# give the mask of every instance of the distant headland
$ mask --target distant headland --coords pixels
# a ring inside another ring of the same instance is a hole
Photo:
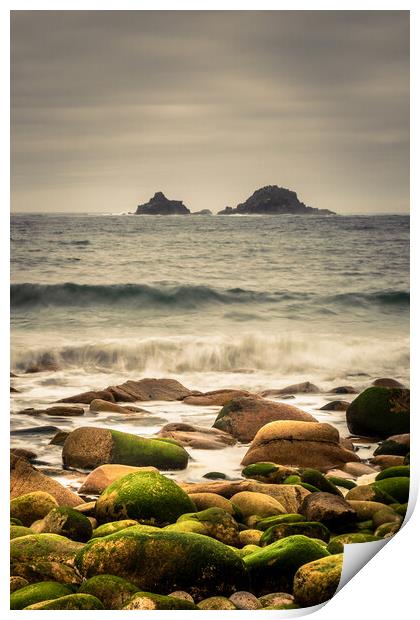
[[[335,215],[335,213],[327,209],[321,209],[310,207],[306,205],[298,199],[296,192],[274,185],[270,185],[261,188],[257,190],[243,203],[238,204],[236,208],[228,207],[218,212],[217,215],[280,215],[287,214],[310,215]],[[205,209],[196,212],[192,212],[185,206],[181,200],[170,200],[159,190],[147,203],[137,206],[136,215],[213,215],[209,209]]]

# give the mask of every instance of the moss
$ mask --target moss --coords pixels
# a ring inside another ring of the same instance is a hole
[[[390,455],[407,457],[409,450],[408,446],[390,439],[381,442],[375,450],[373,454],[375,456],[386,455]]]
[[[203,478],[214,480],[220,479],[224,479],[225,480],[229,478],[224,473],[215,471],[211,471],[213,472],[209,472],[203,475]]]
[[[214,596],[216,597],[211,597],[203,600],[198,604],[198,608],[204,610],[236,610],[236,607],[228,598],[220,596]]]
[[[330,480],[334,485],[339,486],[345,488],[349,490],[357,486],[355,482],[352,480],[334,476],[328,476],[328,480]]]
[[[84,582],[79,589],[79,593],[89,594],[95,597],[101,601],[105,609],[121,609],[138,589],[135,585],[126,580],[114,575],[103,574],[91,578]]]
[[[138,521],[130,519],[115,521],[106,523],[94,529],[92,533],[92,538],[96,538],[110,535],[117,532],[130,527],[139,525]]]
[[[328,544],[327,550],[332,554],[344,553],[344,544],[354,544],[367,542],[371,542],[376,541],[381,539],[373,534],[353,533],[343,534],[333,537]]]
[[[174,523],[178,517],[185,513],[194,511],[195,507],[191,499],[175,482],[157,472],[135,472],[122,477],[106,488],[97,501],[96,506],[96,516],[100,522],[112,521],[120,519],[133,519],[149,525],[164,525]]]
[[[195,533],[203,535],[209,535],[208,529],[205,524],[199,522],[194,520],[184,520],[184,521],[169,525],[162,529],[166,531],[183,532],[188,532]]]
[[[157,439],[141,438],[136,435],[114,430],[111,430],[113,441],[113,445],[112,462],[136,466],[145,466],[152,465],[162,470],[185,469],[188,463],[188,454],[185,449],[175,442],[166,440],[164,441]]]
[[[294,575],[300,566],[317,559],[331,555],[321,543],[302,535],[294,535],[277,541],[258,551],[245,557],[244,562],[250,575],[253,591],[262,594],[278,591],[290,591]]]
[[[315,487],[319,490],[325,492],[331,493],[342,497],[342,494],[331,480],[325,477],[322,473],[315,469],[305,468],[301,473],[301,478],[303,483],[309,484]]]
[[[283,484],[290,484],[294,485],[297,484],[301,484],[302,480],[300,476],[298,475],[293,474],[288,476],[284,479]]]
[[[384,523],[394,523],[401,524],[403,519],[401,515],[398,514],[395,510],[390,507],[387,507],[374,513],[372,517],[372,526],[374,530]]]
[[[261,546],[266,546],[278,540],[286,538],[293,535],[303,535],[310,538],[314,538],[328,542],[330,538],[330,532],[326,526],[319,522],[298,522],[296,523],[286,523],[275,525],[266,530],[261,538],[260,543]]]
[[[122,609],[131,610],[192,610],[197,609],[194,603],[187,600],[174,597],[147,592],[138,592],[131,597],[131,598]]]
[[[259,463],[252,464],[245,467],[242,471],[242,475],[246,478],[252,478],[255,476],[267,476],[276,472],[280,468],[276,464],[267,462],[257,462]]]
[[[193,533],[185,533],[162,530],[145,533],[136,531],[137,527],[131,527],[124,531],[89,542],[76,556],[76,565],[80,573],[86,578],[101,574],[113,574],[128,580],[142,590],[163,593],[179,590],[186,590],[194,597],[204,598],[210,595],[229,595],[236,590],[246,590],[249,584],[245,568],[239,556],[226,545],[209,537]]]
[[[409,478],[405,477],[393,477],[391,478],[386,478],[382,480],[376,481],[371,485],[376,489],[378,489],[383,492],[390,495],[396,500],[401,503],[407,502],[409,497],[409,492],[410,482]]]
[[[103,610],[104,608],[101,602],[96,597],[86,594],[72,594],[56,599],[34,604],[27,607],[24,609],[53,610]]]
[[[402,504],[393,504],[392,506],[393,508],[397,513],[398,514],[404,517],[406,515],[408,503],[404,503]]]
[[[375,387],[370,387],[357,396],[347,409],[346,414],[347,423],[351,433],[356,435],[375,436],[386,438],[392,435],[408,433],[410,426],[410,411],[409,396],[411,392],[407,389]]]
[[[35,491],[17,497],[11,500],[10,505],[10,513],[12,518],[16,518],[20,520],[22,525],[29,527],[33,522],[46,516],[52,509],[58,506],[58,503],[54,497],[48,493],[41,491]]]
[[[410,478],[410,466],[406,465],[402,466],[397,466],[389,467],[379,472],[375,479],[377,481],[389,478],[401,477],[405,477]]]
[[[381,488],[381,482],[377,483],[376,482],[368,485],[360,485],[355,487],[348,492],[346,496],[346,501],[363,501],[376,502],[384,504],[388,504],[395,503],[395,498],[390,495],[384,488]]]
[[[343,560],[343,554],[336,554],[313,561],[304,565],[299,568],[295,575],[293,585],[293,594],[296,602],[305,607],[317,605],[327,601],[333,596],[340,582]]]
[[[13,525],[10,528],[10,539],[18,538],[19,537],[28,535],[33,534],[33,531],[29,528],[23,526]]]
[[[33,528],[36,533],[52,533],[62,535],[72,540],[80,542],[85,542],[91,538],[92,532],[92,525],[89,519],[82,513],[69,507],[64,506],[60,506],[53,509],[40,521],[33,525]]]
[[[73,560],[68,560],[68,564],[62,561],[45,560],[41,558],[36,558],[30,561],[26,560],[20,562],[15,560],[12,565],[12,572],[13,576],[19,576],[27,580],[28,583],[37,583],[41,581],[55,581],[64,584],[78,586],[81,582],[81,577],[71,564]]]
[[[10,610],[16,610],[23,609],[28,606],[39,602],[49,600],[68,595],[72,593],[72,589],[68,586],[52,581],[44,581],[39,583],[28,585],[12,593],[10,597]]]
[[[400,529],[401,525],[398,523],[384,523],[378,527],[374,532],[375,536],[377,536],[381,538],[393,535]]]
[[[273,526],[284,523],[293,523],[302,522],[306,520],[303,515],[290,513],[290,514],[277,515],[263,518],[258,520],[255,525],[256,529],[264,531]]]
[[[177,524],[187,521],[193,521],[197,522],[201,525],[205,526],[207,535],[208,535],[228,545],[235,545],[239,544],[238,531],[238,525],[232,516],[222,508],[212,507],[202,511],[184,514],[178,519]]]

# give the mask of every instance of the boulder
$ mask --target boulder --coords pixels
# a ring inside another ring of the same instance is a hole
[[[250,396],[250,393],[244,390],[237,390],[223,389],[214,391],[206,392],[202,394],[189,396],[183,399],[183,403],[198,406],[224,406],[233,399],[244,396]]]
[[[103,574],[92,577],[84,582],[79,589],[78,593],[88,594],[95,597],[101,601],[105,609],[113,610],[120,609],[127,603],[134,593],[138,592],[138,587],[122,578],[114,575]]]
[[[103,610],[104,608],[101,602],[97,598],[87,594],[72,594],[51,600],[33,604],[24,609],[51,610]]]
[[[244,465],[265,461],[291,466],[310,467],[321,470],[327,470],[350,461],[359,461],[359,457],[354,453],[340,446],[338,432],[333,426],[324,423],[295,421],[276,421],[265,425],[258,431],[248,451],[242,461]]]
[[[248,577],[242,561],[238,555],[227,546],[211,538],[197,534],[165,531],[157,531],[146,533],[135,532],[133,527],[123,532],[91,541],[77,555],[76,566],[85,579],[100,574],[109,574],[116,575],[128,580],[142,590],[161,594],[177,590],[186,590],[196,601],[214,595],[230,596],[234,591],[247,589]]]
[[[54,497],[48,493],[41,491],[35,491],[17,497],[11,500],[10,505],[10,516],[17,519],[25,526],[29,527],[35,521],[44,517],[54,508],[59,505],[58,504]]]
[[[187,522],[197,522],[205,527],[205,534],[222,542],[227,545],[239,546],[239,532],[238,525],[234,518],[227,512],[220,508],[213,507],[197,512],[184,514],[177,519],[176,525]]]
[[[10,610],[21,610],[35,603],[43,601],[55,599],[72,593],[71,588],[67,585],[62,584],[50,581],[44,581],[39,583],[27,585],[12,593],[10,599]]]
[[[283,403],[277,403],[252,396],[235,398],[225,405],[219,413],[213,426],[218,429],[226,432],[233,436],[240,441],[246,443],[252,441],[258,431],[265,425],[276,420],[296,420],[308,422],[316,422],[315,418],[309,414],[291,405]]]
[[[339,400],[335,400],[328,403],[321,407],[320,408],[321,412],[322,410],[331,411],[346,411],[348,408],[350,404],[348,401]]]
[[[220,449],[230,445],[236,444],[236,440],[229,434],[215,428],[209,428],[191,425],[184,423],[168,423],[158,432],[158,436],[173,439],[183,446],[199,449]]]
[[[392,455],[379,455],[370,459],[370,463],[375,466],[381,467],[381,470],[386,469],[391,467],[404,466],[404,456]]]
[[[37,454],[34,452],[30,450],[22,448],[11,448],[10,451],[11,458],[13,459],[13,463],[14,461],[15,463],[17,458],[21,458],[26,460],[29,461],[36,458]]]
[[[69,507],[63,506],[51,509],[44,518],[32,524],[31,530],[35,533],[49,533],[62,535],[72,540],[80,542],[85,542],[89,540],[92,534],[92,527],[91,523],[87,517],[81,513]]]
[[[255,529],[247,529],[239,532],[239,541],[241,546],[254,545],[259,546],[262,535],[262,531]]]
[[[64,444],[62,455],[64,468],[70,467],[86,469],[91,469],[109,463],[137,466],[154,466],[164,470],[184,469],[188,462],[188,455],[184,448],[166,440],[143,438],[133,434],[95,427],[81,427],[70,433]]]
[[[381,502],[368,500],[355,500],[347,499],[348,502],[352,508],[356,511],[358,520],[363,522],[364,521],[372,519],[374,513],[387,507],[387,505]]]
[[[398,476],[377,480],[372,486],[376,489],[380,489],[380,491],[390,495],[399,503],[404,503],[408,502],[410,489],[410,479],[405,476]]]
[[[258,600],[259,600],[263,608],[265,608],[273,606],[277,606],[290,605],[294,603],[294,599],[292,595],[288,593],[280,592],[276,592],[261,596]]]
[[[291,475],[297,474],[299,473],[299,469],[266,462],[257,462],[259,463],[254,463],[244,468],[241,473],[246,478],[250,478],[259,481],[269,483],[282,483],[285,479]]]
[[[90,404],[93,400],[98,399],[112,402],[116,402],[113,395],[109,390],[103,390],[91,391],[91,390],[82,393],[60,399],[58,402],[63,403],[73,403]]]
[[[174,379],[164,379],[147,378],[137,381],[129,380],[122,384],[108,387],[103,390],[95,391],[90,391],[61,399],[59,402],[69,402],[89,404],[94,400],[98,399],[113,402],[128,402],[158,400],[165,401],[170,401],[181,400],[194,393]]]
[[[343,534],[332,537],[327,547],[327,549],[330,553],[335,554],[344,553],[344,545],[349,544],[355,544],[367,542],[373,542],[381,539],[376,536],[370,534],[356,533],[352,533],[348,534]]]
[[[100,522],[104,522],[130,518],[149,525],[164,525],[173,523],[183,514],[195,511],[195,506],[186,493],[173,481],[158,473],[152,472],[137,472],[125,476],[117,480],[107,487],[96,502],[96,517]]]
[[[286,538],[295,535],[302,535],[329,543],[330,533],[327,527],[319,522],[310,522],[302,521],[304,522],[284,523],[273,526],[264,531],[259,543],[262,547],[266,546],[278,540]]]
[[[79,489],[79,493],[85,495],[100,495],[110,484],[128,474],[143,471],[151,471],[158,472],[159,470],[155,467],[135,467],[126,465],[114,464],[106,464],[98,467],[88,474],[88,475]]]
[[[275,542],[251,554],[245,556],[243,561],[249,573],[253,592],[259,595],[270,593],[280,588],[286,591],[291,591],[295,573],[301,566],[310,562],[330,555],[323,543],[314,540],[305,536],[295,535]]]
[[[336,554],[310,562],[299,568],[295,575],[293,585],[293,595],[296,602],[305,608],[323,603],[331,599],[336,591],[340,581],[343,562],[343,554]]]
[[[405,386],[400,382],[399,381],[392,378],[378,378],[372,382],[372,386],[376,387],[395,388],[405,388]]]
[[[258,598],[251,593],[242,591],[243,592],[236,592],[228,598],[234,605],[236,609],[245,610],[254,610],[261,609],[262,605]]]
[[[304,515],[308,521],[317,521],[322,523],[330,529],[334,531],[339,531],[345,528],[351,527],[355,522],[357,518],[357,514],[353,507],[344,498],[325,492],[316,492],[310,494],[303,500],[300,513]]]
[[[278,500],[263,493],[248,491],[242,491],[232,496],[231,501],[233,505],[237,508],[242,516],[246,520],[249,516],[257,515],[262,518],[286,513],[286,510]]]
[[[192,493],[188,495],[193,502],[197,509],[199,511],[214,507],[223,509],[233,516],[235,512],[231,502],[227,499],[215,493]]]
[[[359,485],[355,487],[348,492],[346,496],[347,501],[364,501],[377,502],[385,504],[389,504],[398,501],[393,496],[381,489],[378,484],[366,484],[362,485]]]
[[[330,392],[328,393],[341,394],[352,394],[357,393],[357,390],[352,386],[337,386],[328,391]]]
[[[10,594],[11,594],[17,590],[24,587],[24,586],[28,585],[28,581],[25,579],[21,577],[15,576],[11,576],[10,579]]]
[[[95,528],[92,533],[92,538],[97,538],[109,535],[134,526],[138,526],[139,522],[135,520],[131,519],[123,519],[118,521],[108,522],[103,524]]]
[[[342,468],[344,472],[349,474],[356,478],[363,475],[375,473],[377,470],[373,467],[364,463],[358,462],[348,462],[343,465]]]
[[[83,407],[77,406],[55,405],[54,406],[43,409],[26,408],[26,409],[18,411],[19,414],[25,414],[34,416],[41,415],[46,415],[58,417],[69,417],[80,416],[84,415],[84,411]]]
[[[83,504],[83,500],[75,493],[71,491],[52,478],[47,476],[39,471],[24,459],[20,458],[14,458],[11,463],[10,480],[10,497],[13,499],[22,495],[36,491],[40,491],[48,493],[55,499],[58,505],[74,507]]]
[[[19,525],[11,525],[10,528],[10,539],[12,539],[23,536],[29,535],[34,533],[33,530],[28,527],[23,526]]]
[[[410,424],[410,390],[401,388],[370,387],[360,394],[351,404],[346,413],[347,424],[351,433],[357,435],[372,436],[386,438],[392,435],[409,432]]]
[[[377,481],[389,478],[401,477],[405,477],[410,478],[410,465],[401,465],[399,466],[392,466],[384,469],[379,473],[377,475],[375,479]]]
[[[189,209],[179,200],[173,200],[167,199],[163,192],[159,191],[154,194],[154,195],[148,202],[138,206],[135,214],[140,215],[190,215],[191,213]]]
[[[90,402],[89,410],[96,413],[102,412],[106,412],[127,414],[134,413],[151,413],[145,410],[131,405],[125,406],[121,406],[116,403],[100,399],[95,399]]]
[[[319,387],[308,381],[300,383],[291,385],[284,388],[277,389],[266,390],[260,393],[264,397],[268,396],[275,397],[284,395],[304,393],[321,393],[322,391]]]
[[[211,610],[215,611],[222,610],[235,610],[237,609],[233,602],[227,598],[222,596],[215,596],[202,600],[198,605],[199,610]]]
[[[169,596],[156,594],[148,592],[136,592],[126,603],[123,607],[124,610],[193,610],[198,608],[194,604],[187,600]]]

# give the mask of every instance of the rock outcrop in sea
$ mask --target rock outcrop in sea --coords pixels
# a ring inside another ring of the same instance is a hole
[[[257,190],[243,203],[238,204],[236,208],[228,207],[218,212],[218,215],[233,215],[237,214],[258,215],[272,215],[291,214],[314,215],[334,215],[335,213],[327,209],[318,209],[307,206],[298,199],[296,192],[274,185],[270,185],[261,188]]]
[[[152,198],[146,203],[138,206],[135,214],[142,215],[190,215],[191,213],[189,209],[184,205],[182,201],[169,199],[161,192],[156,192]]]

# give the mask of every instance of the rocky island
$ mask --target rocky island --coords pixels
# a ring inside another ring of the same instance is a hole
[[[182,201],[169,199],[160,191],[155,193],[153,197],[146,203],[138,206],[135,214],[140,215],[190,215],[191,213],[189,209],[184,205]]]
[[[335,215],[335,213],[327,209],[318,209],[307,206],[298,199],[296,192],[274,185],[270,185],[261,188],[257,190],[243,203],[238,204],[236,208],[228,207],[218,212],[218,215],[233,215],[237,214],[256,215],[275,215],[286,214],[319,215]]]

